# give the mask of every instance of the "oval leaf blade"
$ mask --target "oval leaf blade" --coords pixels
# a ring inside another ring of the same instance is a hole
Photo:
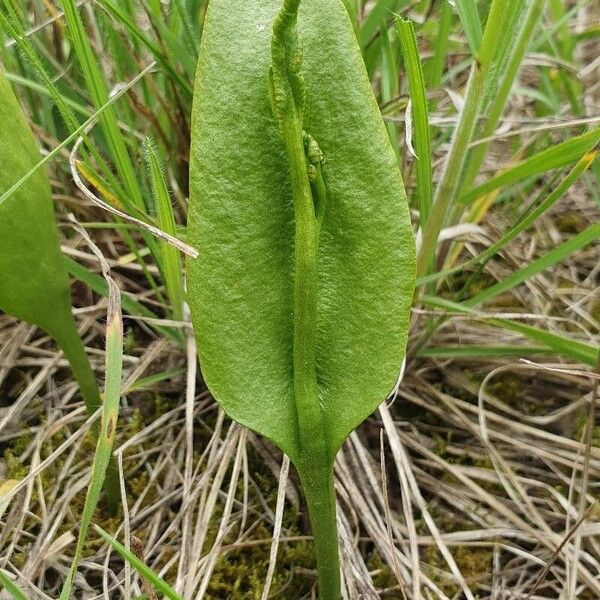
[[[76,328],[71,309],[69,278],[63,260],[54,218],[50,183],[43,170],[38,168],[25,183],[0,204],[0,309],[8,314],[41,327],[59,343],[71,365],[89,409],[94,410],[99,404],[98,388]],[[39,162],[40,154],[34,137],[24,117],[9,83],[0,71],[0,195],[7,191]]]
[[[282,0],[249,0],[236,10],[228,0],[211,0],[206,18],[196,82],[192,131],[189,239],[200,251],[200,258],[189,262],[188,279],[189,298],[203,374],[210,390],[231,417],[274,441],[294,460],[298,458],[298,428],[293,386],[294,211],[287,160],[269,100],[268,79],[272,26]],[[325,161],[323,168],[328,200],[321,228],[318,259],[317,344],[316,372],[328,446],[333,456],[348,434],[382,402],[394,386],[405,352],[409,313],[414,287],[414,244],[403,185],[346,10],[339,0],[313,0],[301,6],[298,27],[304,58],[303,72],[305,83],[304,127],[321,147]]]

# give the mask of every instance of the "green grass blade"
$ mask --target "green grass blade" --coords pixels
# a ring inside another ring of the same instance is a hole
[[[454,346],[426,347],[419,351],[417,355],[423,357],[442,359],[456,358],[461,359],[467,358],[486,359],[500,357],[522,357],[526,355],[530,355],[545,354],[555,352],[546,346],[528,346],[524,345],[508,346],[499,346],[465,345],[463,346]]]
[[[441,177],[436,189],[431,213],[422,231],[422,244],[418,255],[417,270],[418,276],[426,275],[430,269],[436,251],[438,239],[458,190],[460,175],[466,157],[468,146],[474,132],[482,96],[484,76],[479,63],[474,63],[470,74],[464,106],[461,111],[458,124],[453,136],[449,153],[447,157]]]
[[[427,100],[422,67],[413,25],[410,21],[399,19],[396,24],[397,32],[400,42],[408,79],[412,104],[412,118],[414,125],[414,144],[417,157],[416,161],[417,194],[420,213],[420,221],[422,226],[426,223],[431,211],[433,192],[430,133]]]
[[[27,181],[35,173],[45,164],[54,158],[79,136],[83,133],[85,129],[112,107],[119,99],[151,70],[156,64],[152,63],[141,72],[109,99],[108,101],[95,111],[91,117],[76,129],[59,144],[45,155],[44,157],[13,185],[0,196],[0,205]]]
[[[456,0],[455,2],[459,17],[464,29],[471,52],[475,57],[478,53],[482,42],[483,32],[475,0]]]
[[[583,156],[575,166],[557,186],[553,188],[548,197],[536,206],[515,224],[496,242],[480,254],[452,269],[420,278],[417,284],[421,285],[442,278],[461,271],[468,267],[478,264],[483,264],[501,250],[518,235],[528,228],[557,202],[585,172],[596,159],[599,152],[595,150]]]
[[[563,167],[579,160],[587,153],[591,151],[600,140],[600,127],[591,131],[553,146],[517,164],[466,193],[461,197],[460,202],[470,204],[480,197],[502,187],[506,187],[521,181],[529,177],[541,174],[557,168]]]
[[[158,219],[158,225],[164,231],[174,236],[177,234],[173,209],[157,147],[151,140],[147,140],[145,146],[145,156]],[[183,320],[184,293],[182,277],[183,270],[178,249],[162,241],[160,245],[162,271],[171,305],[174,320]]]
[[[108,298],[108,286],[104,278],[91,271],[76,261],[65,255],[64,259],[67,269],[71,276],[87,285],[97,293]],[[121,299],[122,307],[124,311],[131,315],[139,316],[158,321],[161,318],[144,305],[126,294],[122,294]],[[181,343],[181,339],[178,333],[171,328],[158,325],[150,322],[149,326],[153,328],[157,333],[167,336],[177,343]]]
[[[495,320],[494,323],[502,328],[517,332],[530,339],[544,344],[554,351],[594,367],[598,365],[598,357],[599,351],[597,347],[574,340],[569,339],[565,337],[550,333],[541,329],[510,320]]]
[[[493,60],[503,35],[501,26],[505,9],[505,0],[493,0],[481,43],[476,57],[472,65],[464,103],[435,195],[431,215],[422,231],[422,241],[417,264],[417,272],[420,277],[429,271],[435,254],[440,233],[454,207],[459,191],[462,173],[468,157],[469,144],[476,128],[490,70],[493,66]]]
[[[91,479],[87,492],[83,510],[75,553],[70,569],[62,588],[60,600],[68,600],[71,596],[73,580],[82,556],[84,545],[94,512],[98,503],[111,458],[112,449],[116,432],[122,383],[123,347],[123,332],[119,290],[116,284],[109,274],[107,265],[103,265],[103,272],[109,287],[109,294],[106,333],[106,346],[105,385],[100,430],[93,462]]]
[[[98,0],[98,3],[119,22],[144,46],[148,49],[155,59],[173,79],[186,94],[190,99],[192,95],[192,89],[190,84],[178,73],[169,60],[164,54],[161,49],[148,38],[127,15],[127,14],[116,5],[108,0]]]
[[[583,231],[572,238],[564,242],[541,257],[537,259],[490,287],[465,302],[465,306],[474,307],[500,294],[510,290],[542,271],[565,259],[578,250],[597,240],[600,236],[600,222],[590,226]]]
[[[94,528],[99,535],[117,552],[159,593],[163,594],[171,600],[182,600],[172,587],[161,578],[141,560],[100,527],[95,524]]]
[[[443,298],[430,296],[420,296],[418,301],[424,305],[439,309],[449,313],[472,315],[476,319],[488,322],[499,328],[517,332],[537,343],[543,344],[550,349],[560,354],[596,368],[599,354],[599,347],[570,339],[565,336],[555,334],[508,319],[489,318],[466,305]]]
[[[441,6],[441,14],[439,20],[439,25],[433,48],[433,57],[426,67],[427,75],[427,81],[430,88],[437,88],[441,83],[447,56],[450,38],[452,21],[452,10],[451,5],[447,2],[443,2]]]
[[[106,105],[109,99],[108,91],[101,71],[97,62],[81,18],[73,0],[61,0],[73,46],[83,73],[87,88],[96,110]],[[125,201],[142,211],[145,207],[142,195],[125,141],[118,126],[115,114],[111,107],[100,115],[100,125],[105,136],[110,154],[127,194]]]
[[[363,51],[372,41],[379,31],[387,30],[387,21],[393,17],[393,13],[399,9],[401,5],[405,3],[405,0],[382,0],[375,4],[361,25],[358,37],[360,46]]]
[[[0,570],[0,585],[5,591],[9,593],[13,600],[28,600],[28,598],[15,584],[6,574],[3,570]]]
[[[487,138],[492,136],[506,105],[511,89],[512,89],[534,31],[543,11],[544,4],[543,0],[534,0],[527,8],[527,12],[522,20],[523,24],[514,36],[507,36],[511,43],[509,47],[505,65],[501,72],[501,82],[499,87],[493,95],[485,124],[478,137]],[[478,174],[490,143],[479,144],[473,149],[469,158],[467,169],[462,185],[463,190],[469,189]]]

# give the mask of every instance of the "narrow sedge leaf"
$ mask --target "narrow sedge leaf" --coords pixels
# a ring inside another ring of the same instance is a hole
[[[529,355],[547,354],[554,351],[544,346],[533,346],[517,345],[513,346],[495,345],[486,346],[476,345],[465,345],[463,346],[452,346],[430,347],[425,348],[419,351],[417,356],[424,357],[441,359],[452,358],[486,359],[501,357],[521,357]]]
[[[96,532],[138,572],[145,580],[149,582],[156,592],[163,594],[168,598],[172,600],[182,600],[180,596],[160,577],[141,560],[99,526],[93,525]]]
[[[526,266],[518,270],[499,282],[469,299],[465,304],[471,307],[476,306],[490,299],[515,287],[535,275],[561,261],[568,257],[576,251],[597,240],[600,238],[600,222],[590,226],[580,233],[551,250],[539,258],[533,261]]]
[[[193,107],[189,242],[203,251],[200,259],[189,262],[188,292],[203,373],[211,391],[231,417],[275,441],[295,461],[301,454],[298,415],[294,394],[294,206],[288,163],[282,139],[269,102],[268,79],[272,25],[282,2],[250,0],[241,11],[233,11],[226,0],[211,0],[206,18]],[[404,356],[414,276],[414,248],[405,195],[396,160],[369,84],[347,12],[338,0],[316,0],[300,8],[298,27],[304,58],[303,72],[305,83],[304,129],[317,141],[324,156],[324,172],[328,201],[321,230],[318,256],[316,370],[321,418],[325,428],[329,452],[334,456],[349,432],[371,413],[393,388]]]
[[[4,589],[11,596],[13,600],[28,600],[28,598],[21,590],[3,570],[0,570],[0,589]]]
[[[172,204],[157,147],[151,140],[147,140],[145,145],[146,161],[157,214],[159,228],[176,238],[177,233]],[[161,268],[172,309],[174,320],[183,320],[184,292],[183,288],[181,259],[178,250],[165,242],[160,242]]]
[[[70,286],[68,275],[63,263],[54,217],[50,184],[43,170],[38,170],[30,177],[27,187],[20,187],[8,196],[0,206],[0,310],[41,327],[57,341],[71,365],[78,381],[89,411],[93,412],[99,405],[99,394],[96,381],[77,331],[71,309]],[[36,143],[9,84],[0,72],[0,193],[0,197],[39,162],[40,156]]]
[[[470,204],[483,195],[487,194],[496,189],[509,186],[532,176],[541,174],[551,170],[565,166],[577,161],[583,156],[594,148],[600,141],[600,127],[591,131],[553,146],[525,160],[467,192],[460,198],[460,202]]]
[[[452,10],[451,5],[447,2],[443,2],[441,6],[441,15],[439,21],[438,31],[433,46],[433,56],[431,60],[427,65],[427,80],[431,88],[437,88],[441,83],[448,50],[451,31],[452,19]]]
[[[83,73],[86,85],[94,105],[97,110],[108,102],[109,96],[106,84],[94,53],[87,33],[85,29],[74,0],[61,0],[71,40]],[[114,111],[110,108],[100,115],[100,125],[105,136],[110,153],[127,194],[127,201],[140,210],[144,210],[144,202],[131,160],[123,137],[118,125]]]
[[[486,321],[497,327],[520,333],[534,342],[541,344],[558,353],[594,367],[597,366],[600,351],[598,347],[571,339],[565,336],[551,333],[535,327],[511,320],[496,318],[488,318],[483,314],[464,304],[454,302],[445,298],[428,296],[419,296],[419,302],[427,306],[438,308],[446,312],[460,314],[469,314],[477,319]]]
[[[185,92],[190,97],[192,93],[190,85],[177,71],[173,66],[170,60],[164,54],[158,45],[152,42],[143,32],[118,5],[109,0],[98,0],[98,3],[110,14],[127,29],[127,31],[149,50],[155,59],[178,84],[179,88]]]
[[[358,36],[360,45],[363,50],[372,42],[374,37],[378,34],[387,35],[387,21],[393,18],[393,14],[399,10],[401,6],[407,3],[406,0],[382,0],[374,4],[367,17],[361,25]]]
[[[400,19],[395,23],[402,50],[410,91],[410,95],[412,102],[412,116],[414,127],[415,150],[417,155],[416,161],[417,192],[421,223],[424,224],[427,220],[431,210],[433,191],[431,156],[430,132],[427,99],[422,67],[418,51],[417,42],[412,22]]]
[[[84,546],[95,509],[99,500],[108,469],[115,466],[110,464],[118,417],[121,392],[123,355],[123,332],[119,289],[106,270],[105,275],[109,288],[106,338],[105,386],[100,431],[97,442],[92,468],[92,474],[83,509],[75,553],[69,572],[66,578],[61,591],[60,600],[68,600],[71,596],[73,580],[82,556]]]
[[[510,242],[534,223],[560,199],[591,165],[597,158],[599,152],[595,150],[584,155],[558,185],[552,189],[551,193],[542,201],[520,219],[496,242],[479,254],[455,267],[418,279],[418,285],[420,285],[443,278],[477,264],[481,265],[498,253]]]
[[[455,0],[455,4],[459,15],[460,20],[463,26],[471,52],[475,56],[478,54],[482,40],[482,29],[481,22],[479,17],[475,0]]]
[[[131,315],[143,317],[149,320],[149,324],[156,332],[171,338],[174,342],[181,343],[180,335],[174,329],[169,327],[164,327],[152,322],[161,320],[158,316],[144,305],[124,293],[122,296],[122,307],[124,311]],[[72,259],[68,257],[64,257],[64,261],[66,268],[72,277],[81,281],[87,285],[98,294],[108,297],[108,286],[104,278],[97,274],[90,271],[85,267]]]

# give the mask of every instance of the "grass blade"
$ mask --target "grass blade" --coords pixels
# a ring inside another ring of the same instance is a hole
[[[591,151],[600,140],[600,127],[591,131],[551,147],[519,163],[515,166],[490,179],[486,182],[476,187],[462,196],[460,202],[470,204],[478,198],[501,187],[506,187],[529,177],[568,165],[578,160],[587,153]]]
[[[414,132],[415,150],[417,155],[416,164],[417,192],[421,226],[426,223],[431,211],[433,192],[430,133],[427,100],[422,68],[413,23],[399,18],[396,23],[396,28],[401,46],[405,64],[412,103],[412,117],[414,125]]]
[[[590,226],[583,231],[572,238],[564,242],[538,259],[533,261],[526,266],[520,269],[494,285],[484,290],[475,296],[466,301],[465,306],[474,307],[504,292],[508,291],[544,270],[566,258],[576,251],[597,240],[600,236],[600,222]]]
[[[483,37],[481,22],[479,17],[475,0],[456,0],[455,2],[459,17],[464,29],[471,52],[475,57],[478,53],[482,42],[482,35]]]
[[[87,87],[96,110],[106,105],[109,99],[109,95],[104,79],[97,62],[81,18],[73,0],[62,0],[62,4],[74,49],[81,67]],[[142,195],[124,139],[118,126],[114,111],[110,108],[100,115],[100,124],[108,145],[111,157],[114,162],[127,194],[126,202],[131,202],[134,207],[144,210],[144,201]]]
[[[149,582],[156,591],[163,594],[171,600],[182,600],[180,596],[176,593],[174,589],[161,578],[141,560],[128,550],[120,543],[101,528],[100,526],[94,525],[96,532],[138,572],[141,576]]]
[[[123,356],[123,331],[120,298],[120,293],[117,285],[110,275],[108,264],[85,232],[80,230],[101,261],[103,274],[109,287],[106,333],[106,372],[101,424],[93,462],[91,479],[86,496],[75,553],[70,569],[62,588],[60,600],[68,600],[71,596],[73,580],[82,556],[84,545],[94,512],[98,503],[111,458],[117,423],[121,391]]]
[[[151,140],[147,140],[145,146],[145,156],[158,218],[158,225],[160,229],[175,237],[177,234],[174,214],[157,147]],[[171,305],[174,320],[183,320],[184,292],[182,278],[183,269],[178,250],[168,243],[160,242],[161,260],[161,268]]]
[[[598,151],[594,150],[583,156],[575,166],[541,203],[534,208],[509,229],[500,239],[480,254],[451,269],[439,272],[419,279],[419,285],[439,279],[461,271],[468,267],[478,264],[482,265],[500,251],[518,235],[524,231],[553,206],[570,188],[592,164],[598,156]]]
[[[146,36],[139,29],[123,11],[115,4],[107,0],[98,0],[99,4],[118,21],[143,45],[148,49],[155,59],[157,63],[161,65],[177,83],[190,99],[192,95],[192,89],[190,85],[174,68],[169,60],[156,44],[155,44]]]
[[[470,307],[441,297],[425,296],[419,296],[419,303],[451,313],[472,315],[476,319],[488,322],[499,328],[517,332],[537,343],[543,344],[550,349],[565,356],[594,367],[597,365],[600,351],[598,347],[571,339],[565,336],[554,334],[513,320],[496,318],[489,318]]]
[[[28,600],[28,598],[15,584],[12,580],[6,573],[6,572],[0,569],[0,585],[5,591],[9,593],[13,600]]]

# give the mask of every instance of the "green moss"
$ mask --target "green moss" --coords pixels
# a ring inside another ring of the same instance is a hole
[[[9,447],[4,451],[3,455],[6,466],[7,479],[14,479],[18,480],[24,478],[28,472],[27,466],[23,465],[15,453],[13,449]]]
[[[228,552],[217,561],[216,567],[208,589],[207,597],[212,599],[231,598],[242,600],[260,600],[269,563],[272,531],[262,524],[253,532],[252,540],[261,540],[266,543],[252,544],[251,539],[247,545],[242,544],[239,548]],[[306,596],[314,585],[317,576],[311,574],[315,567],[312,542],[302,540],[280,544],[275,572],[271,592],[274,596],[284,598],[300,598]],[[292,535],[298,535],[298,531],[291,531]]]
[[[576,211],[568,211],[558,215],[555,219],[555,224],[557,228],[561,233],[570,234],[576,234],[584,230],[587,225],[586,220],[580,212]]]
[[[459,569],[472,592],[476,595],[479,589],[484,592],[483,586],[490,583],[492,571],[493,550],[489,547],[481,547],[459,546],[450,549]],[[451,597],[460,593],[461,589],[459,585],[450,578],[444,577],[443,573],[448,571],[447,565],[436,546],[429,546],[424,552],[424,559],[430,569],[429,576],[440,588],[445,594]]]

